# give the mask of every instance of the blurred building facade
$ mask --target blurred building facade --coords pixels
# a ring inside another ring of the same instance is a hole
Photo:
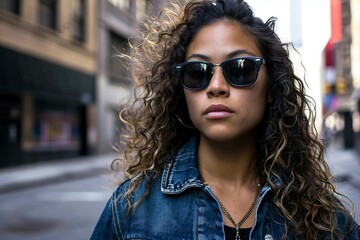
[[[352,72],[354,89],[352,97],[356,103],[356,111],[354,112],[353,123],[355,135],[355,147],[360,154],[360,0],[351,0],[350,5],[351,3],[351,21],[352,41],[351,52]]]
[[[331,0],[331,37],[325,50],[326,65],[324,81],[324,111],[325,115],[334,113],[340,121],[335,121],[341,124],[342,140],[345,148],[351,148],[355,147],[356,143],[360,141],[359,136],[360,132],[359,101],[360,96],[355,96],[360,86],[360,40],[359,42],[360,34],[360,0]]]
[[[0,0],[0,167],[54,159],[65,158],[109,151],[119,128],[117,117],[119,104],[126,99],[133,87],[126,71],[115,55],[126,49],[126,42],[128,38],[135,35],[138,22],[149,10],[157,12],[159,8],[150,6],[158,6],[160,1],[129,0]]]
[[[117,56],[127,51],[128,47],[127,43],[129,38],[138,34],[138,26],[146,14],[158,15],[160,6],[167,1],[157,0],[98,0],[98,7],[99,18],[98,25],[98,61],[97,90],[97,116],[98,121],[97,126],[98,152],[106,152],[112,150],[113,147],[118,148],[119,133],[121,135],[121,125],[119,118],[120,105],[126,101],[132,92],[133,86],[130,74],[126,67]]]
[[[96,18],[87,16],[96,16],[94,1],[74,0],[69,1],[41,0],[1,0],[0,5],[0,82],[0,97],[1,111],[0,115],[1,137],[0,157],[2,166],[13,165],[46,159],[67,157],[88,153],[87,130],[94,127],[94,119],[90,116],[95,103],[96,49]]]
[[[351,21],[352,43],[351,54],[352,64],[352,71],[353,81],[355,89],[360,89],[360,0],[352,0],[350,1],[351,5]]]

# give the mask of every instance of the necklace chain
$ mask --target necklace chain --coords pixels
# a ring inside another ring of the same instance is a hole
[[[257,192],[252,202],[250,207],[245,214],[240,220],[237,224],[228,211],[219,199],[214,193],[214,195],[218,202],[220,206],[222,212],[230,222],[234,225],[236,229],[236,233],[235,240],[240,240],[240,236],[239,231],[240,227],[249,217],[253,211],[257,202],[260,192],[260,184],[258,184],[257,187]],[[204,185],[208,185],[208,183],[207,182],[203,180]]]

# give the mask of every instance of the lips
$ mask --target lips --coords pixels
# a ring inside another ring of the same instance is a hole
[[[204,115],[205,115],[210,118],[224,118],[229,116],[229,115],[234,112],[231,109],[224,105],[220,104],[215,104],[211,105],[205,110]]]

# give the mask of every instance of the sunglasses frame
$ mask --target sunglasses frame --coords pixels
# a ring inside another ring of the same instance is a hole
[[[197,61],[190,61],[178,64],[175,67],[176,74],[177,74],[183,87],[186,89],[194,91],[201,90],[207,88],[211,81],[214,71],[214,67],[219,66],[222,68],[222,72],[225,79],[231,86],[238,87],[238,88],[245,87],[249,86],[255,83],[258,77],[258,73],[262,64],[266,65],[265,60],[265,59],[261,57],[249,56],[242,56],[244,57],[239,57],[233,58],[226,60],[219,64],[214,64],[209,62]],[[228,80],[227,76],[224,72],[224,70],[223,66],[227,64],[228,62],[242,60],[242,59],[249,60],[255,63],[256,68],[257,68],[255,80],[252,82],[248,84],[240,85],[235,84]],[[185,86],[183,82],[182,69],[186,66],[195,63],[199,63],[207,65],[211,70],[211,73],[210,78],[207,83],[206,86],[196,88],[192,88]]]

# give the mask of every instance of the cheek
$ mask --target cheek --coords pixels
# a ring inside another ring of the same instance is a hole
[[[267,91],[265,87],[261,92],[259,96],[258,103],[259,110],[261,115],[261,119],[262,118],[265,112],[266,105],[267,95]]]
[[[253,112],[254,114],[258,116],[258,118],[262,118],[264,114],[265,110],[267,95],[267,90],[265,85],[264,85],[259,88],[257,88],[257,91],[253,92],[249,98],[249,106],[248,110]]]
[[[190,92],[190,93],[185,90],[185,98],[188,109],[188,112],[191,120],[192,120],[193,123],[196,117],[197,113],[199,113],[200,109],[199,108],[199,100],[196,96],[195,93]]]
[[[258,101],[262,103],[261,104],[265,105],[267,97],[268,87],[268,81],[266,72],[263,71],[259,73],[258,79],[257,83],[258,83],[256,94],[257,94]]]
[[[190,93],[188,93],[185,89],[185,98],[187,106],[189,113],[190,117],[191,116],[191,112],[195,111],[193,110],[194,106],[194,100]]]

